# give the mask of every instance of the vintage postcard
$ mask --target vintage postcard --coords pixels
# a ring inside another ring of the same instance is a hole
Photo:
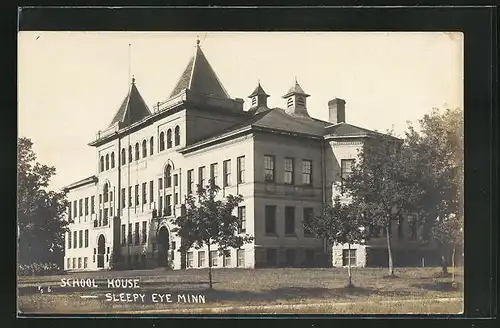
[[[71,32],[19,31],[18,65],[18,314],[291,314],[457,314],[463,312],[463,33],[449,32]]]

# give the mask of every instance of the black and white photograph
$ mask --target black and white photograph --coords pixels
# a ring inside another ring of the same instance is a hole
[[[154,31],[19,31],[18,40],[17,314],[223,314],[459,314],[464,312],[464,140],[464,34],[457,32],[344,32]]]

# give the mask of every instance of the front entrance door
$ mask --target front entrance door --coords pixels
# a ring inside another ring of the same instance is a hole
[[[98,239],[97,259],[97,267],[100,268],[104,268],[104,264],[105,248],[105,239],[104,235],[101,234]]]
[[[158,265],[162,267],[166,267],[168,266],[168,262],[169,240],[169,236],[168,231],[165,226],[159,229],[158,236]]]

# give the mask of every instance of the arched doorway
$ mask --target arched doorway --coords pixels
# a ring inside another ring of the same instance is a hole
[[[105,239],[104,235],[101,234],[98,239],[97,258],[97,267],[100,268],[104,268],[104,264],[105,248]]]
[[[168,262],[169,238],[169,234],[167,229],[165,226],[161,227],[158,233],[158,265],[164,267],[168,266]]]

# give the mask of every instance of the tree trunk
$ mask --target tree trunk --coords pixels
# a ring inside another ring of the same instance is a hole
[[[442,273],[444,274],[448,274],[448,268],[447,264],[446,257],[445,253],[443,252],[441,256],[441,261]]]
[[[391,243],[390,226],[389,224],[386,228],[386,238],[387,242],[388,258],[389,270],[389,274],[390,276],[394,276],[394,270],[393,263],[392,250]]]
[[[351,249],[351,245],[349,242],[348,247],[348,282],[347,287],[353,287],[352,281],[351,264],[351,258],[350,253]]]
[[[209,289],[213,289],[212,282],[212,269],[211,258],[211,254],[210,243],[208,243],[208,252],[209,270]]]
[[[456,283],[455,282],[455,259],[456,251],[456,247],[454,244],[452,254],[452,284]]]

